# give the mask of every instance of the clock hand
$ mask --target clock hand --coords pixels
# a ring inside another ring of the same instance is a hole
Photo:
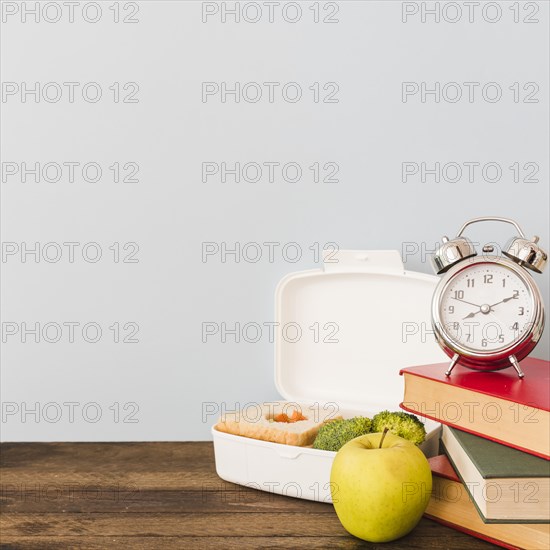
[[[483,313],[485,315],[491,312],[494,312],[493,306],[491,306],[487,304],[482,304],[484,305],[479,306],[479,310],[475,312],[469,313],[466,317],[462,318],[465,319],[473,317],[477,314],[479,313]],[[498,304],[494,304],[492,305],[496,305]],[[500,303],[502,302],[497,302]]]
[[[455,300],[460,301],[479,308],[479,311],[469,313],[468,315],[463,318],[463,320],[474,317],[477,313],[488,313],[493,311],[494,306],[507,302],[510,300],[514,299],[514,295],[504,299],[500,301],[489,306],[476,304],[454,297]],[[485,307],[485,312],[484,310]]]
[[[489,320],[484,323],[482,319],[474,326],[481,327],[481,331],[487,322],[487,326],[497,327],[501,333],[507,327],[507,323],[502,321],[502,320],[494,310],[489,310],[492,314]],[[462,319],[465,320],[475,316],[477,312],[472,313]]]
[[[474,317],[476,314],[481,312],[482,310],[482,306],[454,297],[451,298],[453,299],[476,307],[480,309],[479,310],[475,312],[468,314],[465,318],[464,316],[463,320],[465,319]]]
[[[502,303],[508,302],[509,300],[514,299],[514,296],[512,296],[507,298],[506,298],[502,300],[501,301],[491,305],[490,308],[492,309],[493,307]]]
[[[480,307],[479,311],[473,312],[469,314],[465,317],[463,319],[471,318],[478,314],[478,313],[482,313],[486,314],[490,312],[491,312],[495,311],[490,308],[493,306],[485,306],[489,309],[483,309],[483,305],[482,307]]]
[[[455,297],[452,297],[452,299],[454,299],[458,301],[460,301],[467,304],[477,307],[481,309],[481,307],[480,305],[469,302]]]
[[[471,313],[467,315],[467,316],[463,318],[463,320],[474,317],[477,313],[480,313],[480,311],[476,311],[476,312]]]
[[[480,308],[480,310],[469,314],[465,317],[464,316],[463,320],[466,319],[471,318],[478,314],[478,313],[482,313],[486,314],[490,312],[493,312],[494,314],[494,309],[493,311],[492,306],[487,306],[488,309],[484,310]]]
[[[512,299],[514,299],[514,296],[511,296],[489,306],[486,312],[487,313],[493,311],[494,306],[507,302]],[[479,311],[474,312],[469,314],[465,317],[464,316],[463,320],[474,317],[477,314],[483,312],[483,306],[476,306],[476,304],[469,304],[474,306],[479,307]],[[462,301],[464,300],[460,300],[458,301]],[[465,302],[468,303],[470,302]]]

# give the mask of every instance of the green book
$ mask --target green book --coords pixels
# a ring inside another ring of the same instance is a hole
[[[489,523],[550,522],[550,461],[466,432],[443,425],[441,439],[445,451],[467,489],[484,522]]]

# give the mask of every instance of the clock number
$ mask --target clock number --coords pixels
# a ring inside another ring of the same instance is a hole
[[[519,316],[523,316],[525,311],[525,308],[523,307],[519,307]]]
[[[498,342],[500,343],[504,343],[504,336],[503,334],[499,334],[498,337]],[[482,347],[487,347],[488,343],[488,340],[486,339],[482,339],[481,343]]]
[[[464,298],[464,291],[462,290],[456,290],[454,293],[454,298],[460,300]]]
[[[519,297],[519,292],[518,290],[514,290],[513,293],[513,299],[518,299]]]
[[[467,336],[467,342],[473,342],[473,335],[472,333],[468,333]]]
[[[458,322],[454,322],[453,325],[453,329],[457,331],[458,331],[460,327]]]
[[[475,284],[475,280],[473,279],[468,279],[467,282],[467,287],[472,288],[473,288]]]
[[[449,306],[448,310],[450,314],[453,314],[455,310],[454,306]]]
[[[493,275],[491,274],[486,274],[488,275],[484,275],[484,283],[487,284],[492,284],[493,279]]]
[[[511,329],[515,331],[518,331],[519,330],[519,326],[518,322],[516,322],[512,325]]]
[[[502,281],[502,286],[505,287],[506,285],[506,278],[503,278]]]

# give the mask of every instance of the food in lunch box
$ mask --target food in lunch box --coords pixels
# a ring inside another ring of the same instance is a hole
[[[321,427],[317,436],[313,444],[313,448],[322,450],[337,451],[346,443],[352,439],[366,434],[371,432],[371,420],[366,417],[359,416],[349,419],[338,419],[332,420]]]
[[[320,428],[319,432],[313,444],[313,448],[322,450],[337,451],[347,442],[357,437],[371,433],[383,432],[386,426],[390,432],[419,445],[424,441],[426,433],[423,423],[415,416],[401,411],[395,412],[390,412],[386,410],[374,416],[372,420],[366,417],[360,416],[349,419],[338,419],[330,421]]]
[[[298,446],[307,446],[312,444],[320,428],[324,422],[319,420],[313,410],[308,415],[308,409],[295,404],[277,402],[253,405],[239,411],[225,413],[216,425],[215,429],[222,432],[277,443]]]
[[[290,416],[283,412],[275,415],[271,420],[275,422],[292,423],[300,421],[307,420],[307,418],[300,412],[295,409]]]
[[[383,432],[386,427],[390,432],[394,434],[410,441],[418,445],[422,443],[426,437],[426,431],[423,423],[414,415],[402,411],[394,412],[390,412],[386,410],[379,413],[372,418],[372,432]]]

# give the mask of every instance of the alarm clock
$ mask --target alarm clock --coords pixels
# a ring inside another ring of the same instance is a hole
[[[547,254],[538,245],[538,236],[528,239],[514,220],[498,217],[480,217],[466,222],[453,240],[443,237],[441,246],[436,250],[432,259],[435,272],[443,275],[434,292],[432,303],[432,325],[437,342],[452,360],[445,374],[449,376],[457,363],[473,369],[492,371],[513,366],[521,379],[525,376],[518,363],[532,351],[540,339],[544,326],[544,307],[539,289],[529,272],[542,273],[547,262]],[[514,226],[519,235],[511,238],[502,250],[502,255],[495,254],[494,245],[484,245],[483,255],[478,256],[474,244],[462,234],[469,225],[486,221],[504,222]]]

